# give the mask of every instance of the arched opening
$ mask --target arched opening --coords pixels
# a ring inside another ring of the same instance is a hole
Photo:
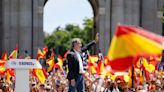
[[[95,0],[68,0],[49,0],[45,2],[44,11],[44,29],[46,36],[51,36],[53,38],[51,35],[55,33],[55,31],[61,31],[71,29],[71,27],[77,28],[79,30],[83,30],[87,29],[86,26],[90,25],[90,20],[92,20],[92,25],[89,30],[90,30],[89,35],[88,33],[88,38],[94,39],[95,29],[96,28],[95,21],[95,16],[96,12],[94,8],[95,8],[96,4],[95,5]],[[51,43],[53,44],[49,47],[55,48],[53,49],[57,50],[56,52],[60,54],[64,54],[59,52],[60,51],[62,51],[60,46],[57,48],[52,46],[53,45],[57,44],[55,43]],[[79,36],[79,38],[81,38],[80,33]],[[78,37],[78,36],[74,36],[74,37]],[[54,39],[54,41],[56,40],[58,39]],[[60,39],[60,37],[57,38]],[[68,40],[67,40],[68,42],[70,41]],[[87,39],[82,39],[85,40]]]

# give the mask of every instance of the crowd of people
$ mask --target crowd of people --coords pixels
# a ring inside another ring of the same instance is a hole
[[[110,77],[108,76],[104,78],[98,75],[96,75],[85,73],[84,77],[85,91],[86,92],[164,92],[164,76],[161,76],[157,75],[157,77],[150,79],[152,80],[146,81],[142,84],[135,82],[133,85],[133,87],[128,83],[124,80],[120,78],[116,78],[115,80],[110,79]],[[54,69],[54,71],[50,73],[48,77],[45,82],[46,83],[40,83],[38,79],[34,76],[31,73],[30,78],[30,85],[29,83],[30,88],[30,92],[68,92],[69,86],[69,82],[66,77],[65,73],[61,73],[58,69]],[[9,80],[8,82],[4,76],[1,76],[0,81],[0,92],[15,92],[15,78],[13,77],[10,78],[10,82]]]
[[[29,83],[30,92],[164,92],[164,72],[163,67],[159,70],[155,70],[148,75],[146,76],[142,74],[141,76],[137,76],[134,69],[131,70],[131,74],[130,72],[126,72],[128,75],[128,79],[126,78],[125,80],[124,76],[124,74],[120,75],[114,74],[109,75],[102,73],[93,73],[89,72],[89,67],[86,67],[90,64],[85,64],[83,63],[88,63],[84,60],[85,58],[81,56],[81,52],[85,52],[90,47],[98,42],[98,34],[96,34],[96,39],[91,42],[82,48],[81,47],[82,45],[80,39],[76,38],[72,40],[72,47],[66,57],[65,60],[67,62],[66,64],[61,66],[62,68],[62,72],[60,68],[52,68],[52,70],[48,72],[47,70],[46,74],[47,72],[45,79],[43,79],[44,81],[33,74],[33,70],[30,70]],[[0,77],[0,92],[15,92],[15,76],[8,76],[5,74],[1,74]],[[101,57],[104,57],[101,55],[99,56],[98,57],[98,61],[102,59]],[[13,71],[14,73],[14,70],[10,70]],[[43,68],[45,68],[44,65]],[[106,70],[105,67],[104,70]]]

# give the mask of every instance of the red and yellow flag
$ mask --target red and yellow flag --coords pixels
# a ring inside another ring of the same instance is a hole
[[[43,83],[45,82],[47,75],[45,70],[44,69],[44,68],[40,69],[34,69],[32,70],[32,74],[37,77],[40,82]],[[39,58],[44,58],[44,55],[42,51],[40,51],[42,50],[38,48],[37,56],[37,60],[41,59]],[[46,51],[46,50],[45,49],[45,51]],[[44,53],[45,53],[45,52],[44,51]]]
[[[5,67],[4,66],[7,60],[7,55],[6,51],[5,51],[2,56],[0,62],[0,75],[4,75],[5,71]]]
[[[104,74],[104,70],[105,72],[104,68],[105,70],[104,64],[101,59],[98,63],[97,72],[99,74]]]
[[[62,67],[63,65],[63,60],[61,56],[59,54],[57,59],[58,63],[56,63],[54,67],[57,68],[59,68],[62,73],[63,69]]]
[[[10,81],[11,76],[8,70],[6,73],[6,79],[9,83]]]
[[[4,75],[5,73],[5,67],[4,66],[0,66],[0,75]]]
[[[8,69],[7,68],[5,72],[6,74],[6,79],[9,83],[10,81],[11,76],[12,77],[16,77],[15,76],[13,69],[9,68]]]
[[[108,52],[108,56],[111,61],[110,64],[112,69],[119,71],[124,71],[128,69],[134,62],[134,60],[138,55],[142,56],[143,55],[148,55],[161,54],[162,52],[164,39],[163,37],[147,31],[143,29],[134,26],[126,25],[119,25],[118,27],[117,25],[116,31],[113,38],[111,43],[110,50]]]
[[[18,55],[18,44],[15,49],[13,50],[15,51],[12,51],[9,57],[9,59],[16,59]]]
[[[51,51],[51,57],[46,61],[49,66],[47,70],[47,72],[50,72],[53,68],[55,64],[54,61],[54,53],[55,52]]]
[[[37,60],[41,59],[39,58],[44,58],[44,56],[40,48],[38,48],[37,55]]]
[[[42,69],[35,69],[34,71],[34,75],[37,77],[40,82],[44,84],[44,83],[46,79],[46,78]]]
[[[88,64],[89,66],[93,66],[97,67],[97,64],[96,64],[98,61],[98,56],[89,56],[89,57],[88,61],[89,59]]]
[[[4,53],[2,55],[1,60],[7,61],[7,54],[5,50]]]
[[[43,49],[43,56],[45,57],[48,51],[48,47],[46,45]]]
[[[2,55],[0,62],[0,66],[2,66],[6,63],[7,59],[7,55],[6,50]]]
[[[96,74],[97,72],[97,66],[98,56],[89,56],[88,66],[90,74],[91,73],[92,74]]]

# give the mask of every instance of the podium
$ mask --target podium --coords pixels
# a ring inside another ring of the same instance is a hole
[[[16,79],[15,88],[16,86],[15,90],[16,88],[16,92],[30,92],[29,79],[29,69],[34,69],[38,68],[36,69],[41,69],[42,67],[40,63],[35,59],[11,59],[7,61],[5,65],[5,67],[9,68],[13,68],[15,69]]]

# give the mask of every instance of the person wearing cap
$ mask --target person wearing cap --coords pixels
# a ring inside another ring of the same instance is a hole
[[[70,51],[67,55],[68,67],[69,71],[67,77],[67,78],[69,81],[69,91],[67,92],[75,92],[76,89],[77,91],[78,92],[84,92],[84,82],[83,75],[84,71],[83,68],[84,70],[83,65],[83,59],[81,53],[82,52],[84,52],[93,45],[97,43],[99,39],[99,35],[97,32],[96,37],[96,39],[89,43],[85,46],[81,48],[82,44],[81,45],[81,40],[78,38],[74,38],[72,41],[72,47]]]

